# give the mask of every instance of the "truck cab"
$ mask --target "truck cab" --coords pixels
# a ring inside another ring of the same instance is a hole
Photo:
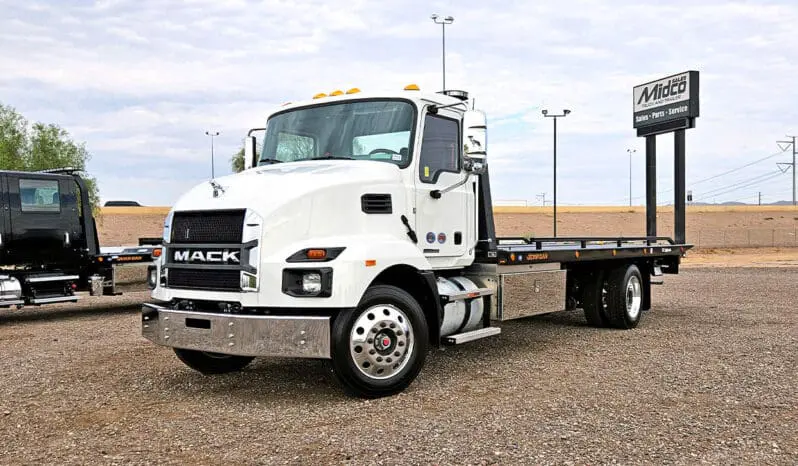
[[[500,334],[493,321],[560,310],[579,305],[591,286],[583,286],[582,277],[601,277],[593,273],[599,262],[574,266],[571,280],[566,278],[568,267],[541,251],[544,241],[511,241],[503,249],[494,232],[487,159],[487,125],[484,113],[474,109],[465,91],[422,92],[413,84],[400,91],[370,94],[354,89],[317,95],[306,101],[285,104],[268,115],[261,140],[249,135],[245,141],[245,171],[198,184],[179,198],[164,221],[163,252],[150,273],[153,301],[142,308],[142,335],[154,343],[172,348],[183,363],[207,375],[243,369],[255,356],[328,358],[339,381],[353,395],[372,397],[390,395],[406,389],[420,371],[429,347],[444,344],[458,344]],[[611,309],[604,321],[633,327],[646,304],[649,271],[662,253],[647,240],[637,247],[651,249],[651,261],[625,270],[622,287],[636,279],[627,319]],[[542,287],[553,295],[524,311],[517,303],[536,299]],[[501,288],[506,279],[513,287],[533,290],[527,295]],[[595,298],[585,305],[597,316],[599,302]],[[618,247],[634,257],[632,246],[618,242]],[[661,265],[672,271],[674,252]],[[510,267],[506,277],[497,270],[500,265]],[[614,258],[608,250],[595,260]],[[591,253],[607,249],[595,246]],[[559,245],[558,253],[570,250]]]

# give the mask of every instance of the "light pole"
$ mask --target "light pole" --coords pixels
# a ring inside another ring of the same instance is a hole
[[[442,18],[436,14],[432,14],[431,18],[435,24],[441,24],[442,28],[442,56],[443,78],[443,86],[442,90],[445,91],[446,90],[445,81],[445,25],[450,24],[455,20],[452,16],[447,16]]]
[[[557,162],[557,119],[560,117],[564,117],[571,113],[571,110],[565,109],[562,114],[549,114],[545,108],[542,112],[543,116],[553,118],[553,175],[554,179],[553,190],[553,237],[557,238]]]
[[[636,152],[636,149],[626,149],[629,154],[629,205],[631,208],[632,204],[632,154]]]
[[[212,132],[206,131],[205,132],[206,135],[211,137],[211,157],[212,179],[215,179],[214,160],[214,137],[220,135],[219,131]]]

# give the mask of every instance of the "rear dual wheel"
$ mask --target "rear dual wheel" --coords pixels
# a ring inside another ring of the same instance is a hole
[[[622,329],[628,329],[635,328],[639,323],[641,317],[644,291],[642,274],[637,266],[633,264],[618,267],[607,272],[597,271],[587,282],[583,296],[583,308],[586,319],[591,326],[598,327],[612,327]]]

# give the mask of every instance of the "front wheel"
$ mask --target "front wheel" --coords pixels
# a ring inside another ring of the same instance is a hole
[[[335,375],[346,391],[356,396],[374,398],[393,395],[406,389],[416,377],[423,366],[428,348],[428,327],[423,311],[417,301],[407,292],[397,287],[386,285],[377,285],[368,289],[356,309],[341,311],[335,319],[332,329],[332,364]]]
[[[179,359],[185,364],[193,369],[206,375],[215,374],[219,374],[238,371],[247,366],[255,357],[250,357],[220,354],[201,351],[174,348],[174,351]]]

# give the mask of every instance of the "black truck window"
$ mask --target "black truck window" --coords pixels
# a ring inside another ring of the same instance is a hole
[[[20,179],[19,184],[20,200],[22,212],[46,212],[59,213],[61,208],[59,185],[57,180],[25,179]]]
[[[440,172],[459,172],[459,126],[456,120],[430,115],[426,115],[419,167],[419,176],[421,181],[425,183],[436,183]]]

